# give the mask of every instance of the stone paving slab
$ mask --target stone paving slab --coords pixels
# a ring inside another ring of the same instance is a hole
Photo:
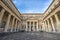
[[[44,32],[35,32],[37,33],[33,32],[18,32],[20,33],[16,33],[9,35],[5,36],[1,38],[0,39],[1,40],[60,40],[60,36],[57,36],[58,34],[57,35],[51,34]]]

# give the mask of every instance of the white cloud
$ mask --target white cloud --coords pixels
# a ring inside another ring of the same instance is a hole
[[[26,10],[22,13],[33,13],[35,11],[31,10]]]
[[[20,9],[17,10],[20,12]]]
[[[40,1],[38,2],[38,4],[36,4],[36,1],[35,2],[32,1],[28,3],[28,1],[24,1],[24,0],[15,0],[13,2],[17,6],[17,8],[20,8],[18,9],[21,13],[42,13],[47,10],[46,10],[51,2],[51,0],[47,2],[42,3],[42,2],[40,3]],[[42,4],[43,4],[43,5]],[[20,9],[21,8],[21,9]]]
[[[33,9],[31,9],[23,11],[23,13],[40,13],[40,10],[36,9],[37,10]]]
[[[13,3],[18,3],[16,2],[18,1],[14,0]]]

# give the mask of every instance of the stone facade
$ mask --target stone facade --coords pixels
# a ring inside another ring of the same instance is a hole
[[[25,14],[26,13],[22,14],[22,16],[23,26],[26,28],[23,28],[27,31],[37,31],[41,30],[41,28],[42,24],[41,24],[43,20],[43,14],[31,14],[33,13]]]
[[[44,19],[45,28],[49,30],[48,31],[46,30],[48,32],[59,32],[60,30],[60,1],[58,0],[53,0],[53,1],[49,7],[46,11],[44,15],[43,21]]]
[[[60,32],[60,0],[53,0],[53,1],[46,11],[42,14],[35,13],[37,14],[30,13],[26,14],[28,13],[23,14],[19,13],[19,12],[11,0],[0,0],[0,32],[17,32],[21,30],[30,31],[40,31],[53,32]]]
[[[20,28],[21,20],[20,15],[21,15],[14,6],[12,2],[9,0],[0,0],[0,32],[16,32],[21,29],[18,28]]]

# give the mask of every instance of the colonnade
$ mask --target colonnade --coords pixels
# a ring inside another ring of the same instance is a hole
[[[0,13],[0,32],[17,32],[21,29],[18,28],[20,28],[21,20],[19,20],[15,17],[13,16],[15,15],[12,15],[8,12],[2,7],[1,6]]]
[[[38,31],[38,22],[34,21],[27,21],[26,24],[26,31]]]
[[[57,13],[55,14],[46,20],[45,19],[44,24],[45,26],[44,25],[45,29],[43,29],[47,32],[59,32],[60,30],[60,13]]]

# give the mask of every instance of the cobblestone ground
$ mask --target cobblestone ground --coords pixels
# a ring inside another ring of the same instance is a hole
[[[0,37],[0,40],[60,40],[60,34],[55,34],[43,32],[21,32],[12,34],[2,37]]]

